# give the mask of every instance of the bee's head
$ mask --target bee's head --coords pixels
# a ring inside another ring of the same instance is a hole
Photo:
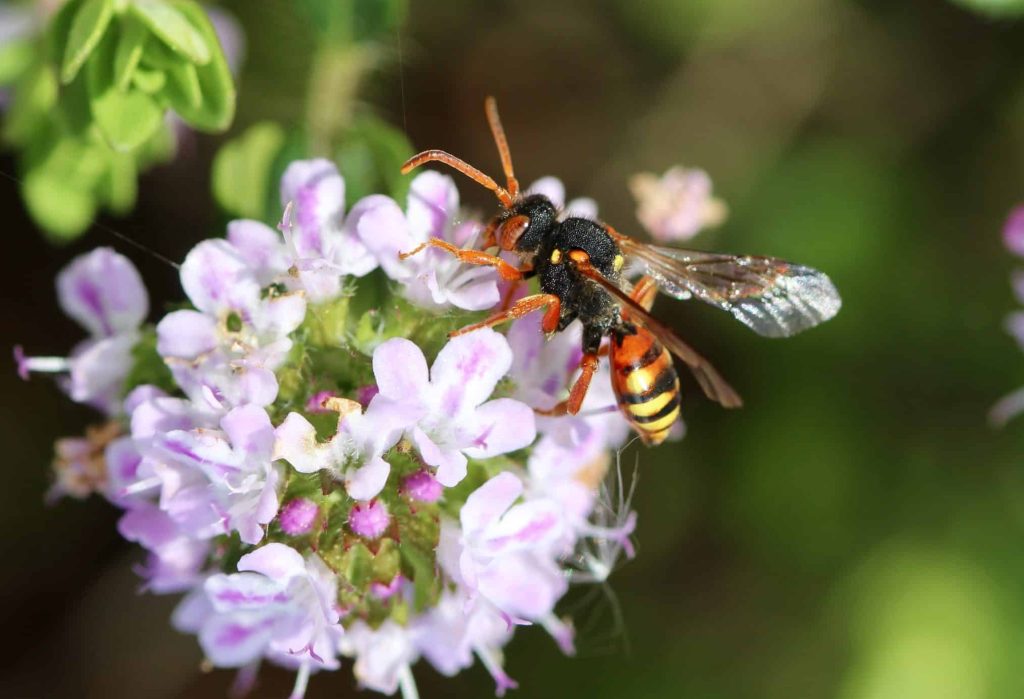
[[[547,234],[553,229],[557,221],[557,209],[545,195],[533,194],[518,200],[509,208],[504,211],[492,222],[494,242],[503,250],[524,253],[536,252]]]

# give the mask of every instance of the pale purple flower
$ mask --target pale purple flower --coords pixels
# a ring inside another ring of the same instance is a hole
[[[475,604],[461,591],[445,591],[436,605],[414,621],[415,637],[420,653],[443,675],[452,676],[473,665],[474,655],[478,656],[496,681],[498,696],[517,685],[503,670],[501,660],[501,649],[513,636],[513,626],[496,610],[486,605]]]
[[[493,307],[499,300],[496,272],[488,267],[465,265],[446,252],[431,247],[405,260],[399,259],[399,253],[410,251],[431,238],[438,238],[468,249],[474,246],[483,227],[475,221],[459,221],[459,194],[451,178],[433,171],[425,171],[414,178],[411,184],[406,212],[402,212],[397,204],[383,198],[380,206],[366,215],[359,232],[364,242],[375,255],[389,277],[401,283],[404,296],[419,306],[436,311],[444,310],[453,306],[467,310],[484,310]]]
[[[287,335],[300,325],[305,316],[305,300],[300,292],[263,295],[258,272],[238,249],[229,241],[212,239],[201,242],[187,255],[180,272],[183,288],[197,310],[184,310],[168,313],[157,326],[158,350],[165,358],[181,388],[194,400],[225,411],[242,404],[268,405],[276,396],[277,382],[273,372],[284,360],[293,342]]]
[[[125,539],[139,543],[149,552],[146,564],[137,568],[136,572],[146,580],[146,588],[158,594],[163,594],[184,591],[194,586],[202,578],[202,570],[210,551],[209,541],[197,539],[181,529],[171,516],[152,503],[142,501],[134,504],[118,521],[118,530]]]
[[[588,197],[580,197],[566,202],[566,192],[564,184],[556,177],[548,176],[539,179],[529,185],[524,192],[528,194],[543,194],[551,201],[560,212],[560,218],[573,217],[596,219],[598,212],[596,201]]]
[[[535,438],[534,413],[528,406],[518,401],[506,398],[487,400],[511,366],[512,354],[505,337],[488,328],[453,338],[442,348],[429,371],[423,352],[413,343],[399,337],[380,344],[373,354],[374,373],[380,392],[371,402],[370,411],[377,407],[386,411],[410,410],[413,419],[407,423],[406,433],[415,445],[426,464],[436,468],[436,478],[443,486],[452,487],[465,477],[468,457],[480,459],[510,452],[528,446]]]
[[[119,411],[125,379],[132,365],[132,351],[140,338],[139,328],[148,313],[148,297],[138,271],[128,259],[109,248],[98,248],[73,260],[57,277],[57,292],[61,308],[89,333],[89,338],[78,344],[67,359],[52,357],[25,357],[20,347],[14,349],[20,375],[25,379],[30,371],[51,372],[67,372],[64,388],[74,401],[91,405],[108,414],[115,414]]]
[[[290,413],[276,430],[277,440],[276,457],[286,460],[300,473],[312,473],[323,470],[330,472],[339,480],[343,482],[349,495],[358,500],[367,500],[377,495],[385,485],[391,467],[381,456],[398,441],[403,430],[413,416],[408,408],[372,402],[364,414],[355,401],[344,401],[346,409],[339,412],[338,432],[324,443],[318,441],[315,428],[305,417],[295,412]]]
[[[279,514],[279,521],[282,531],[291,536],[300,536],[310,532],[319,514],[318,505],[313,501],[302,497],[292,499],[283,506]]]
[[[1024,205],[1019,205],[1012,210],[1008,216],[1003,229],[1003,237],[1004,243],[1008,249],[1016,255],[1024,257]]]
[[[331,300],[341,294],[342,277],[347,275],[363,277],[378,266],[377,259],[367,248],[360,230],[362,216],[389,199],[380,196],[364,198],[345,218],[345,183],[336,166],[327,159],[294,161],[286,170],[281,181],[281,202],[286,208],[286,216],[282,226],[295,270],[309,299],[314,302]]]
[[[389,619],[376,629],[371,629],[363,620],[358,620],[346,628],[340,640],[340,650],[343,655],[354,658],[353,673],[360,686],[385,694],[393,694],[402,686],[404,696],[418,696],[414,693],[409,694],[405,687],[414,687],[410,666],[418,659],[418,652],[410,630]]]
[[[262,540],[265,526],[273,519],[278,509],[277,487],[281,476],[279,469],[273,464],[274,430],[263,408],[249,405],[233,409],[221,421],[221,429],[175,430],[156,437],[145,455],[155,462],[153,469],[162,482],[161,507],[184,528],[201,538],[233,530],[238,531],[243,543],[256,544]]]
[[[390,516],[384,503],[375,499],[366,502],[354,504],[350,510],[348,518],[348,524],[351,530],[358,535],[371,540],[379,538],[385,533],[390,523]]]
[[[581,342],[582,326],[577,322],[549,338],[541,330],[541,314],[534,313],[517,320],[510,326],[507,337],[513,353],[513,361],[509,373],[515,385],[512,396],[536,409],[549,409],[568,396],[569,390],[579,374],[579,363],[582,356]],[[613,449],[621,446],[630,435],[630,427],[619,411],[612,386],[608,361],[602,359],[594,376],[579,415],[553,418],[538,415],[537,428],[541,434],[555,433],[559,443],[569,449],[575,449],[583,441]]]
[[[554,605],[567,589],[565,578],[556,560],[555,548],[563,539],[564,519],[556,502],[548,499],[529,500],[515,504],[525,491],[522,479],[506,470],[493,477],[470,495],[460,512],[461,531],[458,540],[458,571],[447,571],[470,592],[483,598],[511,619],[542,620],[553,612]]]
[[[264,657],[301,670],[297,684],[303,685],[310,669],[334,669],[338,667],[336,647],[344,632],[339,623],[336,577],[314,552],[304,557],[292,548],[280,543],[270,543],[242,556],[237,567],[240,573],[211,575],[197,594],[185,600],[175,615],[175,625],[181,630],[197,633],[204,653],[218,667],[245,667]]]
[[[641,173],[631,177],[629,185],[638,206],[636,214],[640,222],[656,241],[672,242],[689,240],[706,227],[719,225],[725,219],[727,212],[724,203],[712,196],[712,183],[707,173],[699,169],[689,169],[678,166],[668,169],[661,177],[651,173]]]

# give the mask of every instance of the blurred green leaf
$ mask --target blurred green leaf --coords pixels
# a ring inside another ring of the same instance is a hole
[[[35,48],[32,42],[25,40],[15,40],[0,46],[0,85],[9,85],[16,81],[31,65],[34,56]]]
[[[203,31],[195,26],[195,21],[182,12],[181,3],[173,5],[165,0],[132,0],[130,7],[134,13],[148,28],[156,36],[169,47],[184,56],[191,62],[202,65],[209,63],[215,52]],[[205,13],[199,8],[200,13],[205,17]],[[215,36],[212,44],[217,44]]]
[[[47,124],[39,118],[41,114],[46,114],[56,105],[59,92],[56,71],[46,65],[40,65],[25,74],[18,82],[14,91],[14,99],[4,121],[3,132],[4,140],[11,143],[23,145],[36,133]]]
[[[405,18],[407,11],[407,0],[354,0],[354,13],[353,32],[355,41],[363,41],[373,39],[390,34]]]
[[[87,80],[92,113],[99,131],[114,150],[122,152],[132,151],[152,136],[162,123],[163,111],[153,98],[146,93],[136,90],[124,92],[118,89],[114,79],[114,56],[117,49],[117,41],[112,36],[103,42],[100,48],[87,64]]]
[[[110,159],[109,166],[99,185],[98,197],[111,211],[117,214],[124,214],[130,211],[136,200],[137,194],[137,180],[138,174],[134,156],[130,154],[114,153]]]
[[[66,84],[73,80],[87,59],[100,42],[110,22],[113,11],[113,0],[83,0],[73,19],[65,48],[61,72],[61,81]]]
[[[196,4],[187,0],[179,0],[173,4],[202,35],[211,50],[210,60],[204,65],[197,67],[196,71],[202,96],[201,103],[197,106],[175,105],[175,110],[182,119],[197,129],[209,131],[222,131],[230,125],[234,117],[236,97],[234,82],[214,29],[204,10]]]
[[[142,67],[137,67],[132,76],[132,84],[140,90],[148,94],[154,95],[162,90],[167,82],[166,76],[163,71],[150,69]]]
[[[260,122],[247,129],[242,135],[224,144],[215,157],[212,169],[212,185],[215,198],[223,209],[233,215],[264,221],[267,217],[266,203],[268,198],[268,190],[272,189],[271,174],[275,159],[285,142],[285,133],[279,125],[273,122]]]
[[[96,212],[96,201],[90,193],[73,185],[58,171],[41,170],[28,173],[25,177],[22,187],[22,193],[27,207],[34,220],[56,241],[69,241],[81,234],[90,224]]]
[[[141,23],[127,15],[121,17],[120,34],[114,61],[114,82],[118,90],[126,91],[131,84],[133,75],[142,57],[147,35],[145,28]]]
[[[995,17],[1012,17],[1024,14],[1024,0],[952,0],[953,4],[987,15]]]
[[[373,115],[365,115],[358,118],[353,125],[344,135],[336,154],[336,160],[346,180],[346,199],[349,206],[359,199],[373,193],[385,192],[401,203],[407,195],[410,178],[402,175],[400,171],[401,166],[413,153],[412,147],[404,133]]]
[[[196,67],[190,63],[183,63],[168,69],[165,73],[167,81],[162,94],[167,98],[170,107],[180,114],[185,111],[198,109],[202,105],[203,97]]]

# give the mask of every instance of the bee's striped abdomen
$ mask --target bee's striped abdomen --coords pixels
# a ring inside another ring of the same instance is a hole
[[[664,441],[680,413],[680,390],[678,378],[670,355],[652,334],[639,327],[637,333],[619,339],[613,337],[611,356],[612,383],[621,411],[648,445],[656,445]]]

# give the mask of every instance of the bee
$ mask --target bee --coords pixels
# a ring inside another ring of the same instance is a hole
[[[578,414],[602,355],[609,355],[613,388],[620,411],[647,445],[663,442],[680,413],[680,388],[672,354],[687,366],[708,398],[730,409],[743,405],[739,396],[706,359],[651,315],[650,310],[658,291],[680,300],[694,298],[724,310],[763,337],[788,337],[834,317],[841,305],[840,295],[828,277],[820,271],[771,257],[730,255],[653,246],[626,236],[603,222],[575,216],[563,216],[545,195],[523,193],[516,178],[507,141],[493,96],[484,101],[487,119],[498,150],[507,185],[503,187],[475,167],[443,150],[428,150],[411,157],[401,168],[403,175],[430,161],[448,165],[494,193],[501,207],[485,228],[482,249],[463,249],[436,237],[400,255],[404,259],[430,246],[444,250],[466,264],[493,266],[504,281],[515,282],[537,277],[540,293],[525,296],[484,320],[452,332],[456,336],[543,310],[542,329],[547,334],[562,330],[578,318],[583,326],[580,372],[566,399],[542,414]],[[521,261],[518,267],[499,256],[501,252],[517,253]],[[638,270],[642,276],[633,284],[626,275],[627,270]]]

